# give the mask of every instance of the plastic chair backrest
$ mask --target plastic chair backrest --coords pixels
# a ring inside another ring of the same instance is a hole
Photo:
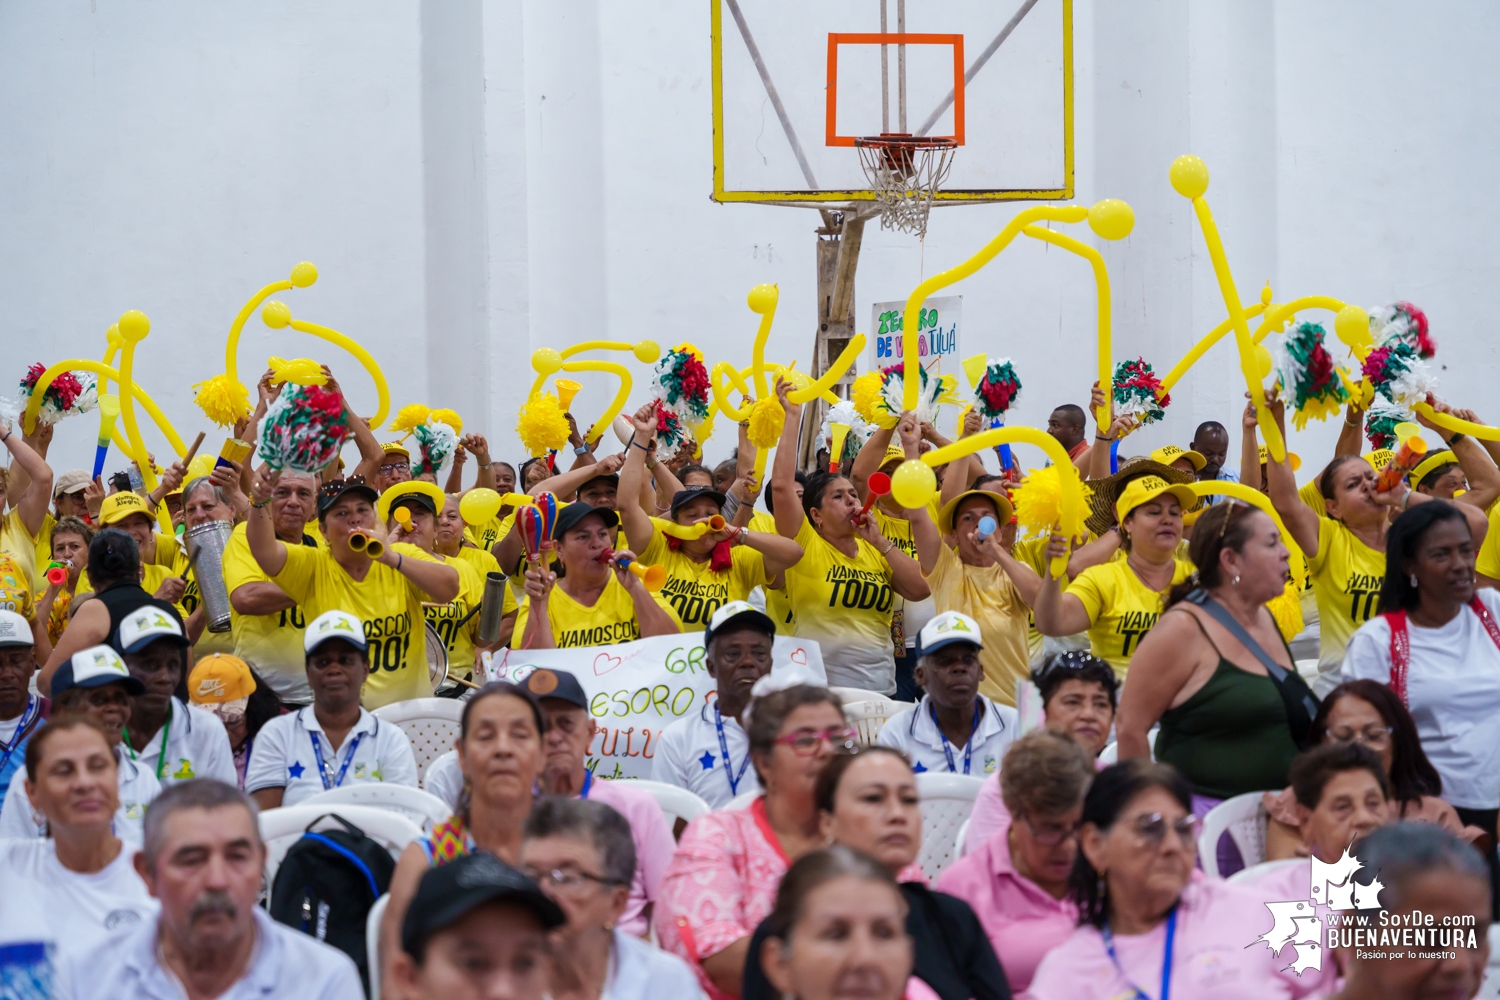
[[[970,819],[965,819],[959,828],[955,837],[954,852],[954,857],[959,858],[964,857],[968,852],[968,848],[967,837],[970,823]]]
[[[294,806],[265,810],[259,814],[259,827],[267,852],[264,874],[266,891],[273,884],[276,872],[289,849],[316,820],[335,813],[359,828],[369,837],[380,843],[397,859],[406,846],[423,835],[422,829],[414,821],[394,810],[370,805],[348,804],[328,807],[299,804]],[[314,829],[339,828],[335,820],[329,818]]]
[[[890,697],[882,693],[856,688],[830,686],[829,690],[838,695],[845,705],[867,701],[894,701]],[[904,707],[903,703],[896,707]]]
[[[1099,759],[1109,764],[1118,763],[1118,745],[1116,741],[1112,741],[1100,752]],[[1148,731],[1147,737],[1153,761],[1154,759],[1154,749],[1160,727],[1154,727]]]
[[[380,947],[380,930],[383,916],[390,899],[389,892],[380,896],[369,911],[366,928],[366,953],[368,958],[369,988],[369,1000],[381,1000],[380,976],[382,969]]]
[[[765,793],[759,789],[742,793],[734,798],[729,802],[722,806],[718,807],[718,811],[736,810],[746,808],[758,797]]]
[[[328,810],[344,804],[361,804],[392,810],[413,820],[425,831],[449,818],[453,811],[443,800],[421,789],[409,786],[379,782],[349,785],[320,792],[300,802],[300,806],[320,806]]]
[[[674,827],[677,817],[688,823],[699,816],[711,811],[709,804],[690,790],[666,783],[648,780],[636,780],[631,782],[631,786],[650,793],[656,800],[667,820],[669,828]]]
[[[857,730],[859,743],[866,745],[874,745],[883,726],[889,717],[899,710],[899,703],[883,699],[846,703],[843,710],[846,721],[852,727]]]
[[[1227,834],[1235,844],[1246,868],[1265,861],[1265,845],[1268,816],[1262,803],[1262,792],[1250,792],[1230,798],[1211,809],[1203,819],[1198,848],[1199,860],[1204,872],[1210,876],[1227,877],[1234,873],[1219,871],[1217,850],[1221,837]]]
[[[929,879],[933,881],[957,857],[956,844],[959,831],[966,824],[984,779],[980,777],[929,773],[915,775],[923,819],[922,844],[918,860]]]
[[[419,774],[424,772],[431,760],[453,748],[460,731],[460,724],[464,703],[454,699],[420,698],[389,704],[375,709],[372,714],[399,726],[407,736],[414,754]]]

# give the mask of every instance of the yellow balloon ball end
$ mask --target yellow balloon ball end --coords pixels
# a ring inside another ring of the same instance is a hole
[[[1254,348],[1257,370],[1259,379],[1264,380],[1270,373],[1273,366],[1273,360],[1269,349],[1263,344],[1255,344]]]
[[[459,507],[461,516],[467,524],[476,526],[487,522],[496,516],[502,504],[502,499],[499,493],[492,489],[484,488],[476,488],[467,492],[460,501]]]
[[[1088,211],[1087,221],[1091,229],[1100,237],[1111,241],[1122,239],[1129,235],[1133,229],[1134,221],[1133,209],[1125,201],[1117,199],[1104,199],[1095,203]]]
[[[1340,341],[1350,347],[1355,347],[1370,341],[1369,326],[1369,316],[1364,309],[1356,305],[1345,305],[1335,316],[1335,332]]]
[[[115,324],[108,327],[106,331],[106,340],[109,347],[118,349],[123,346],[123,340],[120,334],[118,325]]]
[[[1269,307],[1272,301],[1273,293],[1270,282],[1268,280],[1260,292],[1260,300],[1262,305]]]
[[[127,344],[136,343],[145,338],[150,330],[150,321],[145,314],[137,310],[131,310],[122,314],[118,323],[118,331],[123,342]]]
[[[753,312],[763,315],[775,309],[779,296],[779,287],[774,284],[761,284],[752,288],[747,298],[747,304]]]
[[[1209,171],[1203,160],[1195,155],[1188,154],[1178,157],[1172,164],[1169,170],[1169,179],[1174,191],[1187,198],[1192,199],[1202,196],[1209,187]]]
[[[294,286],[300,288],[306,288],[315,283],[318,277],[318,271],[315,265],[310,262],[305,261],[299,263],[293,267],[289,279]]]
[[[290,309],[282,302],[273,300],[266,303],[262,309],[262,319],[266,326],[275,329],[283,329],[291,322],[292,316]]]
[[[905,509],[917,509],[926,506],[937,493],[937,482],[933,469],[918,459],[909,459],[898,466],[891,478],[891,497]]]
[[[560,352],[552,348],[540,348],[532,353],[531,362],[533,369],[542,376],[550,375],[560,370],[564,362]]]
[[[654,364],[661,356],[660,346],[653,340],[642,340],[635,345],[633,352],[636,359],[643,364]]]

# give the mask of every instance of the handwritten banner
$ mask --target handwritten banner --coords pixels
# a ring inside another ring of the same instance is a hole
[[[599,728],[590,747],[587,767],[603,778],[649,778],[656,744],[662,729],[690,713],[695,713],[716,696],[716,682],[706,671],[702,632],[653,637],[615,645],[568,649],[504,650],[482,656],[481,672],[487,680],[520,681],[536,669],[547,668],[569,672],[577,678],[589,699],[589,711]],[[826,684],[826,675],[817,642],[778,636],[774,643],[772,673],[794,666],[805,668]]]
[[[923,369],[933,376],[947,372],[958,371],[962,295],[929,298],[925,301],[919,316],[919,360]],[[871,337],[872,367],[877,370],[901,362],[904,355],[904,322],[905,300],[874,303],[872,307]]]

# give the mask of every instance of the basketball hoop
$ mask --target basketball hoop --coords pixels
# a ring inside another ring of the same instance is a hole
[[[944,182],[951,167],[953,153],[958,144],[954,138],[919,136],[903,133],[883,133],[878,136],[855,138],[854,143],[859,152],[862,167],[880,208],[882,228],[899,230],[924,238],[928,215],[936,192]]]

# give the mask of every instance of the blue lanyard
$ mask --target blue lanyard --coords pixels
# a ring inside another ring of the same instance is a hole
[[[309,730],[309,734],[312,744],[320,777],[325,790],[341,787],[347,772],[365,733],[361,732],[354,737],[347,745],[347,755],[335,778],[330,782],[327,764],[322,750],[318,732]]]
[[[20,746],[28,734],[29,728],[40,713],[40,699],[35,696],[28,696],[28,703],[21,716],[11,743],[0,742],[0,750],[4,751],[4,756],[0,760],[0,772],[4,771],[14,753]]]
[[[1175,905],[1167,920],[1161,980],[1161,990],[1158,1000],[1169,1000],[1169,995],[1175,934],[1178,911]],[[1103,940],[1108,954],[1116,969],[1133,991],[1131,1000],[1150,1000],[1146,993],[1132,982],[1121,967],[1116,955],[1111,932],[1107,920],[1102,930]]]
[[[970,774],[972,752],[975,741],[974,737],[977,732],[981,717],[982,702],[976,696],[974,722],[970,737],[965,746],[962,774],[966,775]],[[958,773],[953,754],[949,743],[938,722],[935,706],[929,701],[929,708],[934,724],[937,729],[950,773]]]
[[[585,800],[589,798],[589,796],[594,775],[592,771],[586,769],[585,773],[585,777],[579,797]]]
[[[733,771],[720,709],[715,705],[715,714],[717,733],[723,759],[726,776],[730,786],[732,796],[738,796],[737,788],[750,762],[750,755],[747,750],[746,757],[742,762],[737,773]]]

